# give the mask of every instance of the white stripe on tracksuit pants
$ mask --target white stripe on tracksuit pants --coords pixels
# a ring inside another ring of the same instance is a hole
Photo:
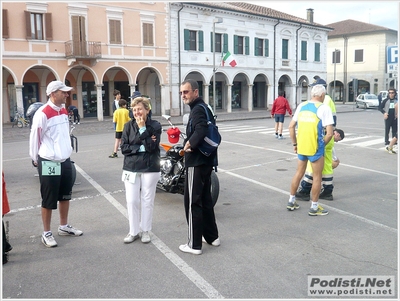
[[[210,166],[202,165],[201,166],[191,167],[187,167],[186,174],[184,202],[185,204],[185,211],[188,224],[188,246],[194,249],[202,249],[202,236],[210,243],[218,238],[218,231],[215,219],[214,209],[212,204],[211,191],[211,173],[214,167]]]

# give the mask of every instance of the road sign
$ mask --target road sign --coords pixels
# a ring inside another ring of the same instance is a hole
[[[387,73],[397,73],[398,67],[398,46],[388,46],[387,49]]]

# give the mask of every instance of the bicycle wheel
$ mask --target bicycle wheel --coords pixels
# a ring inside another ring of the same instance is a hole
[[[17,128],[22,128],[23,126],[23,122],[20,120],[18,120],[17,126],[19,127]]]

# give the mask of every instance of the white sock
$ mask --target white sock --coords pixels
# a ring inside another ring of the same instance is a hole
[[[290,195],[289,201],[290,203],[294,203],[295,201],[295,195]]]
[[[51,231],[44,231],[43,233],[45,237],[47,235],[45,234],[51,233]]]
[[[68,224],[64,225],[60,225],[61,228],[64,228],[68,226]]]
[[[318,202],[313,202],[312,200],[311,204],[312,202],[311,208],[316,209],[318,208]]]

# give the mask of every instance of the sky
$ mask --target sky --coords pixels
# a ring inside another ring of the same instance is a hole
[[[325,25],[350,19],[385,27],[399,31],[399,26],[398,22],[399,18],[399,1],[315,1],[243,1],[245,2],[268,7],[272,9],[305,19],[307,19],[307,9],[310,8],[314,9],[314,22]]]

